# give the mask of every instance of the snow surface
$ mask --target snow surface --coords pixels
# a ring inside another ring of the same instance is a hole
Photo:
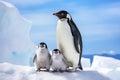
[[[58,72],[42,72],[44,71],[40,72],[35,72],[35,71],[34,67],[23,66],[10,64],[11,63],[1,63],[0,66],[0,80],[110,80],[110,79],[104,76],[96,71],[87,70],[83,71],[71,72],[62,72],[64,73]]]
[[[114,59],[114,58],[99,56],[94,56],[93,63],[92,64],[92,68],[91,66],[92,70],[98,71],[98,72],[103,74],[112,79],[113,80],[120,80],[120,60]]]
[[[94,68],[100,67],[104,68],[102,67],[106,68],[110,68],[115,69],[118,67],[120,67],[120,60],[114,59],[115,58],[106,57],[100,56],[102,57],[98,56],[94,56],[92,66]]]
[[[31,27],[31,22],[22,17],[19,12],[17,8],[13,5],[2,0],[0,0],[0,62],[6,61],[12,63],[19,64],[17,63],[22,64],[26,64],[28,63],[28,59],[30,55],[32,51],[29,50],[32,50],[34,48],[34,44],[33,43],[30,39],[29,35],[30,25]],[[21,60],[26,60],[23,62],[21,62]],[[26,58],[27,56],[28,58]]]
[[[45,72],[43,71],[39,72],[35,72],[35,68],[33,67],[28,66],[16,65],[4,62],[5,63],[0,63],[0,80],[120,80],[120,66],[118,66],[119,62],[117,61],[120,61],[112,58],[99,56],[95,56],[93,60],[93,62],[92,67],[88,66],[86,68],[85,66],[83,71],[78,70],[75,72],[62,72],[64,73],[58,72]],[[109,66],[109,63],[107,63],[112,61],[113,63],[114,61],[113,66]],[[112,67],[116,65],[117,65],[117,67]],[[98,65],[100,64],[101,66]],[[85,61],[84,59],[83,61]],[[107,66],[104,66],[105,65]]]

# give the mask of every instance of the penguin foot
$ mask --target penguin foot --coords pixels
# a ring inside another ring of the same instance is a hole
[[[37,68],[36,72],[40,72],[41,70],[40,69],[42,68]]]
[[[82,71],[83,70],[82,66],[80,66],[76,67]]]
[[[37,69],[36,72],[40,72],[41,71]]]
[[[51,70],[47,69],[44,71],[48,72]]]
[[[62,73],[66,71],[67,70],[60,70],[58,71]]]
[[[82,72],[83,68],[81,67],[78,67]]]
[[[67,71],[69,72],[75,72],[77,70],[71,69],[69,70]]]
[[[67,72],[74,72],[78,69],[76,68],[72,68],[74,67],[67,69]]]
[[[52,72],[57,72],[57,70],[53,70]]]

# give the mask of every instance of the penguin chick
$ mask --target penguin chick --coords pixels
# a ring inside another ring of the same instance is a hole
[[[50,69],[51,59],[51,55],[50,54],[47,46],[46,43],[42,42],[38,45],[37,51],[36,49],[36,53],[33,59],[33,63],[34,62],[37,69],[36,71],[40,71],[41,69],[42,68],[47,70],[48,72]]]
[[[67,63],[65,59],[59,49],[54,49],[52,52],[52,58],[51,56],[52,60],[51,68],[52,68],[54,72],[59,71],[61,72],[66,71],[68,66],[67,67]]]

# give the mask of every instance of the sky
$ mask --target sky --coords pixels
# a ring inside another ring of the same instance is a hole
[[[56,48],[56,33],[57,17],[53,16],[52,14],[61,10],[65,10],[69,12],[71,15],[80,32],[81,32],[83,43],[83,54],[98,54],[103,53],[116,54],[120,54],[120,1],[118,0],[65,0],[23,0],[25,1],[19,0],[3,0],[13,4],[17,7],[21,15],[32,22],[31,28],[30,31],[30,37],[36,46],[42,41],[43,41],[46,43],[47,43],[49,50],[54,50],[52,49]]]

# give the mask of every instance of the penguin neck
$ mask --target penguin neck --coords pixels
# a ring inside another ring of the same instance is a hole
[[[53,58],[56,60],[60,60],[61,58],[61,54],[57,55],[53,55]]]
[[[71,17],[70,21],[68,18],[63,18],[58,20],[58,21],[62,22],[66,22],[71,23],[69,22],[74,23]]]
[[[58,20],[60,21],[67,21],[69,19],[63,18],[61,19]]]
[[[40,47],[38,51],[42,54],[43,52],[44,54],[49,50],[45,49],[42,49]]]

